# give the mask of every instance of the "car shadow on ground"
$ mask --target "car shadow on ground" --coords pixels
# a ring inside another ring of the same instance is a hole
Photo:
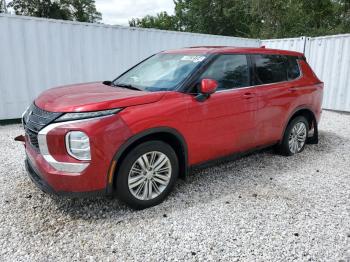
[[[286,157],[276,154],[272,148],[262,150],[255,152],[236,160],[223,163],[213,167],[196,170],[188,177],[186,181],[180,179],[177,183],[174,190],[166,200],[161,204],[155,207],[139,211],[134,211],[123,204],[115,198],[107,197],[92,199],[72,199],[52,197],[52,200],[56,207],[57,211],[66,215],[73,219],[115,219],[118,224],[125,219],[129,219],[133,217],[139,219],[140,215],[143,219],[157,216],[164,215],[177,209],[184,209],[196,205],[203,204],[220,199],[227,202],[226,196],[234,193],[234,197],[240,198],[253,197],[257,197],[256,191],[257,187],[276,187],[275,181],[279,176],[283,176],[284,172],[289,172],[296,169],[302,161],[305,165],[305,159],[312,159],[315,154],[318,154],[314,161],[326,161],[327,155],[349,143],[349,139],[340,136],[332,132],[328,132],[320,131],[320,143],[316,145],[307,145],[306,149],[300,154],[290,157]],[[310,163],[310,171],[318,172],[315,163]]]

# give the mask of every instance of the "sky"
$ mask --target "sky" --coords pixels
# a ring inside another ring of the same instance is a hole
[[[95,0],[96,4],[97,10],[102,13],[103,18],[102,22],[106,24],[121,25],[128,25],[128,21],[134,18],[140,18],[148,14],[153,15],[162,11],[166,11],[170,14],[174,14],[174,5],[173,0]]]

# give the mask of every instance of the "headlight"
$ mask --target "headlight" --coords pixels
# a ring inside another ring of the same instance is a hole
[[[78,131],[72,131],[68,133],[67,132],[65,142],[66,140],[66,147],[69,154],[70,155],[75,158],[79,160],[91,160],[90,147],[89,138],[84,132]]]
[[[72,113],[67,113],[55,120],[55,122],[59,122],[68,121],[85,119],[101,117],[111,115],[116,113],[122,110],[121,108],[116,108],[118,109],[114,109],[99,111],[90,112]]]

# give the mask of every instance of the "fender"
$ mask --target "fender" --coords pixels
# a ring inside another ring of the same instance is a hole
[[[282,140],[289,122],[295,114],[302,110],[307,110],[311,112],[313,117],[313,120],[312,120],[314,128],[314,133],[312,137],[308,138],[308,141],[306,141],[310,144],[317,144],[318,142],[318,125],[316,119],[314,110],[310,107],[306,105],[302,105],[295,108],[289,116],[283,127],[283,131],[279,144],[280,144]]]
[[[113,186],[114,182],[115,172],[118,167],[117,166],[123,153],[133,144],[139,140],[145,137],[153,134],[164,133],[171,134],[177,138],[181,145],[182,152],[184,155],[184,167],[182,171],[180,166],[180,171],[184,172],[184,177],[186,178],[188,174],[189,170],[188,165],[188,151],[187,144],[185,139],[180,132],[173,128],[164,126],[165,127],[160,127],[152,128],[148,129],[136,134],[131,137],[119,147],[117,151],[114,156],[109,168],[109,171],[107,177],[107,185],[106,189],[108,194],[112,194],[114,190]]]

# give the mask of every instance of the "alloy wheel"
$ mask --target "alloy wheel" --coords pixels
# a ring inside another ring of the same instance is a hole
[[[305,144],[307,136],[307,128],[304,122],[297,122],[292,129],[288,139],[288,143],[290,151],[294,154],[300,152]]]
[[[164,153],[156,151],[152,151],[144,154],[137,159],[133,164],[130,170],[128,178],[128,184],[129,190],[133,196],[140,200],[149,200],[153,199],[157,197],[165,190],[168,185],[170,181],[172,172],[171,163],[168,157]]]

